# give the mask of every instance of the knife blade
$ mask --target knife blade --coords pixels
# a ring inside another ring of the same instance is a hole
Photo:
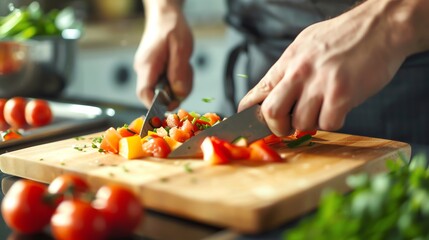
[[[140,131],[140,137],[143,137],[147,135],[148,131],[155,129],[151,124],[151,119],[154,117],[158,117],[161,119],[163,119],[168,109],[168,105],[173,101],[174,97],[166,75],[164,73],[160,78],[155,88],[155,93],[153,101],[151,106],[146,115],[144,119],[144,123]]]
[[[210,128],[206,129],[195,136],[186,141],[180,146],[169,154],[168,158],[202,157],[202,151],[200,145],[207,136],[215,136],[227,141],[231,142],[239,137],[243,137],[247,139],[249,143],[272,134],[265,121],[262,114],[260,105],[255,105],[236,114],[235,114]]]

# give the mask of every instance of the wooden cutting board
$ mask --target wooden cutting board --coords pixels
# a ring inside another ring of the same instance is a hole
[[[108,182],[118,182],[127,186],[137,194],[146,207],[174,215],[218,226],[231,228],[240,232],[255,233],[271,229],[284,223],[317,207],[322,190],[329,187],[345,193],[348,189],[344,181],[348,175],[362,171],[373,173],[385,170],[385,160],[396,159],[400,151],[410,159],[411,147],[405,143],[388,140],[319,131],[313,140],[315,144],[292,149],[288,148],[277,149],[286,162],[271,164],[251,164],[243,162],[220,166],[210,166],[201,160],[195,159],[177,160],[148,158],[140,160],[127,160],[118,155],[100,153],[91,146],[92,137],[101,137],[101,133],[36,146],[0,155],[0,169],[5,173],[48,183],[56,177],[67,172],[76,173],[86,178],[94,189]]]

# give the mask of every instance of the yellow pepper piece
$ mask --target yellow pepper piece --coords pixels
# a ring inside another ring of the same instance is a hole
[[[134,136],[126,137],[120,139],[119,144],[119,154],[124,157],[128,159],[133,159],[145,157],[146,155],[142,148],[142,143],[140,137],[141,136],[135,135]]]

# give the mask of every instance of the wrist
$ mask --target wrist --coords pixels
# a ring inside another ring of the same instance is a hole
[[[424,51],[429,49],[429,35],[427,29],[427,24],[429,21],[429,1],[425,0],[384,0],[384,11],[386,14],[386,18],[389,30],[390,36],[389,38],[393,48],[399,49],[407,56],[415,53]]]
[[[166,13],[177,12],[181,11],[181,9],[185,0],[143,0],[146,18],[150,18],[153,16],[157,16],[162,15]]]

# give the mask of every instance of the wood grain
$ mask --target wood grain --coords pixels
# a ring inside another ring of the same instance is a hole
[[[100,153],[91,146],[92,137],[101,137],[101,133],[84,136],[84,140],[70,139],[41,145],[3,154],[0,158],[0,170],[5,173],[47,183],[65,172],[79,174],[89,181],[93,190],[108,182],[121,183],[134,191],[140,198],[143,205],[149,208],[186,218],[247,233],[256,233],[274,228],[317,207],[322,190],[330,188],[343,192],[348,190],[345,180],[348,175],[360,172],[376,173],[385,170],[385,160],[398,158],[399,151],[409,158],[412,150],[408,144],[389,140],[319,131],[313,141],[314,145],[295,148],[279,148],[278,151],[286,162],[277,164],[251,164],[247,162],[238,162],[233,164],[220,166],[210,166],[198,159],[177,160],[149,158],[138,160],[127,160],[118,155]]]

